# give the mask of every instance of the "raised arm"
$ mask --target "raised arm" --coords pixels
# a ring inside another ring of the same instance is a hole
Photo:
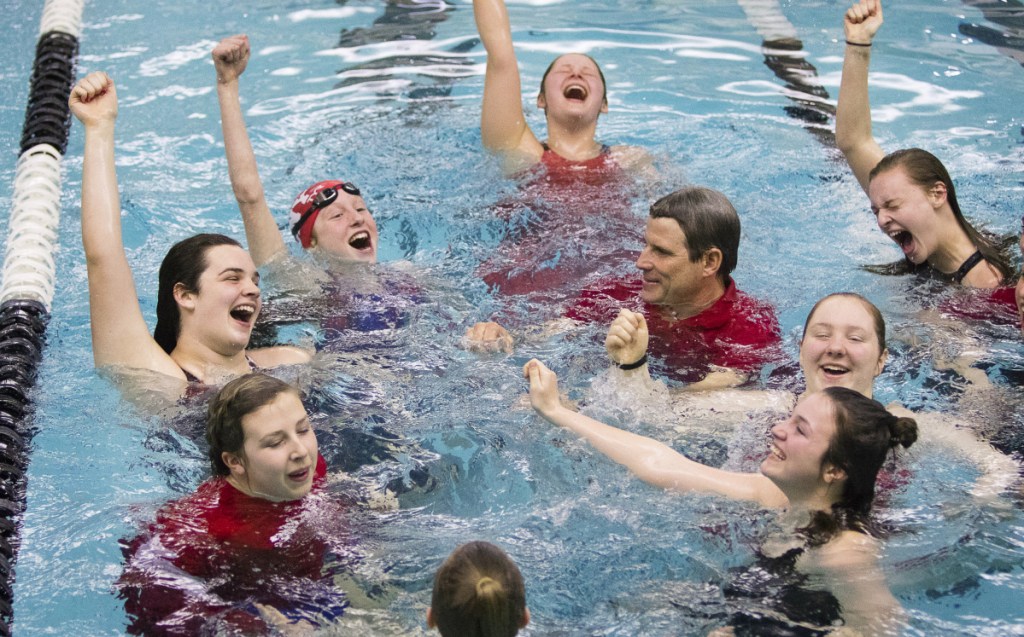
[[[682,492],[694,491],[717,494],[734,499],[753,501],[769,507],[784,507],[788,500],[773,483],[762,475],[731,472],[709,467],[693,461],[658,441],[607,425],[564,407],[559,400],[556,374],[535,359],[525,364],[524,375],[530,380],[530,400],[535,410],[550,422],[570,430],[587,440],[591,445],[614,461],[623,465],[642,480],[656,486]]]
[[[504,153],[519,151],[538,158],[544,150],[526,123],[522,105],[522,93],[519,71],[512,41],[510,22],[504,0],[473,0],[474,14],[479,34],[487,53],[484,92],[481,119],[481,133],[484,146],[491,152]]]
[[[72,90],[69,99],[70,110],[85,127],[85,141],[82,181],[82,236],[86,259],[89,288],[90,316],[95,366],[123,366],[148,369],[183,378],[182,372],[152,338],[138,304],[135,286],[122,242],[121,211],[114,155],[114,133],[118,107],[115,84],[104,72],[93,72],[78,82]]]
[[[249,41],[246,35],[236,35],[222,40],[212,52],[217,76],[217,92],[221,114],[223,135],[230,179],[236,200],[243,219],[249,252],[258,268],[286,250],[286,246],[266,201],[254,154],[247,131],[240,103],[239,92],[239,78],[246,68],[250,53]]]
[[[872,41],[883,20],[881,0],[861,0],[847,11],[844,18],[845,46],[844,62],[836,115],[836,142],[863,189],[867,191],[869,173],[883,157],[884,153],[873,137],[872,130],[868,83],[868,73]]]

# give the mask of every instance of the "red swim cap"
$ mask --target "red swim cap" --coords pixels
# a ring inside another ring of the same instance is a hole
[[[316,183],[309,187],[298,196],[293,205],[289,221],[293,233],[304,249],[311,247],[313,226],[321,210],[315,210],[303,223],[296,234],[295,225],[300,222],[305,214],[309,211],[313,204],[315,196],[321,191],[329,187],[340,188],[344,182],[336,180],[329,180]]]

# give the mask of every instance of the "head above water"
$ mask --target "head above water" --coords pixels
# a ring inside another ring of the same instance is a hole
[[[160,266],[156,314],[157,322],[154,332],[154,339],[168,355],[176,348],[181,326],[181,314],[175,296],[175,287],[181,285],[186,292],[199,293],[199,279],[208,266],[207,251],[218,246],[233,246],[242,249],[241,245],[235,240],[222,234],[199,234],[174,244],[164,258]]]
[[[728,285],[731,273],[737,265],[741,226],[737,212],[726,196],[720,192],[706,187],[694,186],[683,188],[661,198],[650,207],[650,218],[668,218],[676,221],[685,236],[690,262],[696,263],[709,250],[717,247],[722,256],[717,275],[723,285]]]
[[[870,512],[874,499],[877,476],[890,451],[898,447],[909,448],[918,438],[918,428],[915,419],[892,415],[882,404],[855,391],[841,387],[830,387],[824,391],[832,402],[835,421],[835,432],[822,462],[823,467],[830,465],[844,472],[846,477],[838,500],[833,506],[833,513],[839,514],[841,527],[866,531]]]
[[[881,372],[888,354],[887,350],[884,318],[876,306],[859,294],[844,292],[831,294],[819,300],[813,307],[807,317],[800,343],[800,362],[809,393],[831,386],[840,386],[855,390],[869,397],[873,396],[873,381]]]
[[[252,373],[237,378],[224,385],[210,402],[208,406],[206,437],[209,449],[208,454],[214,475],[226,476],[231,472],[223,459],[223,452],[241,454],[246,439],[242,420],[247,416],[270,404],[280,395],[286,393],[299,395],[298,390],[287,383],[268,375],[260,373]]]
[[[489,542],[475,541],[461,545],[452,552],[435,574],[431,605],[428,611],[428,625],[438,628],[443,637],[512,637],[529,622],[529,613],[526,607],[525,586],[519,569],[504,551]]]
[[[588,131],[597,124],[600,115],[608,111],[607,90],[602,71],[590,56],[571,53],[560,56],[545,71],[537,98],[537,106],[544,111],[549,129],[549,136],[558,131]]]
[[[304,249],[318,249],[330,256],[349,261],[375,262],[378,239],[378,233],[375,221],[362,198],[360,190],[353,183],[336,180],[327,180],[311,185],[296,198],[290,214],[289,226],[293,235]]]
[[[909,447],[917,439],[917,426],[914,419],[894,416],[879,403],[854,390],[843,387],[830,387],[808,395],[800,400],[789,418],[773,426],[770,453],[761,466],[761,472],[778,486],[792,502],[814,507],[810,525],[800,530],[813,546],[825,543],[842,530],[869,531],[869,519],[877,476],[890,450],[898,446]]]
[[[602,102],[607,105],[607,86],[604,74],[600,66],[594,58],[585,54],[579,53],[577,54],[565,54],[568,55],[578,55],[587,58],[591,62],[599,77],[602,88]],[[545,97],[545,84],[548,77],[557,64],[565,55],[555,58],[546,69],[541,79],[538,97]]]
[[[1004,279],[1010,277],[1010,268],[1007,260],[993,243],[973,227],[965,218],[960,208],[952,180],[947,170],[940,160],[931,153],[919,148],[909,148],[895,151],[885,156],[869,173],[869,184],[879,176],[894,170],[901,170],[909,181],[927,193],[939,186],[944,190],[946,200],[956,221],[988,263],[996,268]]]

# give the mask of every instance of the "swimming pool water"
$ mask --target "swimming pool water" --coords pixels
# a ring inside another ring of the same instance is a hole
[[[364,189],[380,226],[382,262],[409,260],[417,274],[443,288],[410,326],[333,364],[316,381],[315,400],[332,414],[318,422],[328,445],[365,444],[376,426],[402,438],[382,464],[352,465],[358,476],[382,484],[422,468],[435,482],[400,494],[401,510],[374,515],[363,546],[365,577],[386,581],[394,596],[385,609],[346,617],[342,634],[416,634],[422,631],[432,572],[456,543],[480,537],[504,545],[524,570],[533,622],[527,634],[696,635],[724,621],[721,587],[729,567],[747,564],[771,517],[711,498],[666,496],[522,408],[519,366],[533,355],[553,363],[571,396],[590,402],[590,411],[709,460],[734,462],[756,447],[773,411],[705,420],[652,394],[635,410],[612,406],[611,388],[591,380],[605,368],[597,327],[577,337],[528,338],[513,356],[474,356],[456,347],[475,305],[494,307],[473,269],[501,239],[490,205],[515,189],[480,148],[478,126],[483,59],[468,3],[410,3],[420,17],[399,31],[417,36],[396,42],[395,8],[378,1],[341,2],[159,3],[96,0],[86,6],[78,76],[102,68],[116,79],[120,100],[117,149],[126,241],[144,311],[152,318],[158,261],[170,243],[201,230],[243,235],[226,175],[209,52],[223,35],[249,32],[255,53],[242,82],[243,103],[272,210],[283,211],[307,184],[330,175],[350,179]],[[775,302],[791,354],[801,322],[816,298],[841,289],[857,290],[877,302],[889,319],[893,353],[877,397],[935,410],[952,409],[960,392],[934,392],[948,381],[910,341],[943,348],[951,330],[921,326],[913,280],[870,275],[855,266],[896,260],[896,249],[876,228],[865,199],[823,131],[786,114],[792,102],[761,54],[761,39],[735,0],[693,3],[539,0],[509,3],[527,95],[554,54],[584,49],[602,62],[609,81],[610,112],[599,124],[601,140],[644,146],[657,158],[662,179],[632,205],[640,222],[650,199],[691,181],[725,191],[740,212],[744,229],[736,278],[742,289]],[[162,503],[192,490],[205,475],[201,452],[194,443],[123,403],[112,383],[92,370],[85,272],[77,207],[81,178],[81,130],[74,126],[68,150],[57,289],[46,354],[35,395],[34,442],[15,591],[15,634],[122,634],[126,621],[112,588],[123,566],[117,540],[132,535]],[[921,144],[946,161],[968,217],[998,234],[1017,233],[1022,195],[1020,64],[960,32],[962,23],[993,26],[960,0],[914,0],[889,7],[872,61],[876,135],[885,149]],[[964,494],[975,471],[949,452],[924,444],[907,454],[913,477],[880,512],[893,528],[883,561],[892,589],[912,615],[908,634],[1024,634],[1019,598],[1024,584],[1024,522],[1019,494],[982,507]],[[0,205],[8,206],[40,6],[23,0],[8,0],[0,75],[0,146],[12,160],[0,166]],[[963,418],[994,435],[1021,428],[1020,392],[1004,375],[1024,367],[1018,333],[1012,326],[973,326],[968,330],[992,351],[986,358],[998,388]],[[839,79],[842,2],[780,2],[823,86],[834,101]],[[309,339],[309,328],[286,329],[286,334]],[[530,108],[530,124],[542,131],[542,117]]]

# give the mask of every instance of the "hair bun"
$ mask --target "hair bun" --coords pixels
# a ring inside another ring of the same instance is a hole
[[[490,577],[484,576],[477,581],[476,588],[477,595],[481,597],[485,597],[494,595],[500,593],[502,589],[501,583]]]
[[[905,417],[899,417],[890,423],[889,429],[891,437],[889,446],[894,447],[900,445],[905,448],[909,448],[918,438],[918,427],[916,422],[913,418]]]

